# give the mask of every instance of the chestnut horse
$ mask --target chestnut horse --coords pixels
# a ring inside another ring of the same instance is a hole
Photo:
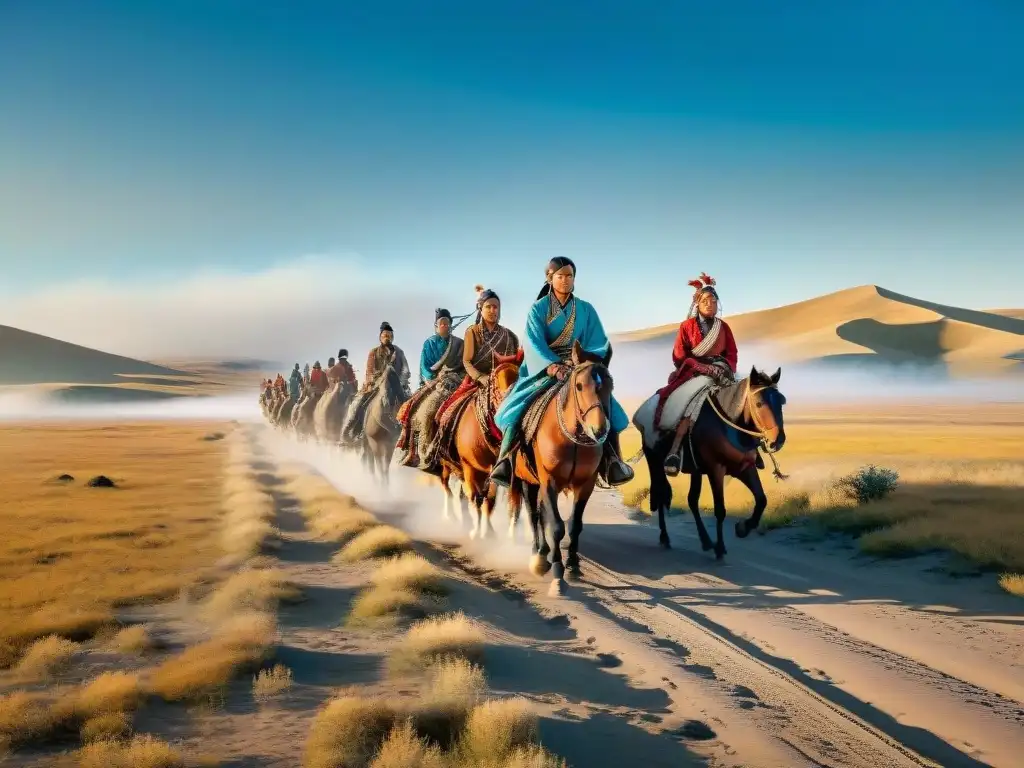
[[[752,516],[736,523],[735,531],[738,538],[743,538],[758,528],[767,500],[758,471],[760,460],[758,450],[762,445],[775,463],[772,454],[782,449],[786,439],[783,420],[783,408],[787,399],[777,388],[782,369],[769,377],[752,367],[749,377],[724,387],[705,401],[691,427],[684,449],[683,473],[690,474],[690,486],[687,498],[704,552],[713,548],[717,559],[722,559],[727,552],[723,538],[723,526],[727,513],[724,500],[724,481],[726,476],[736,477],[750,491],[754,499]],[[671,508],[672,488],[663,469],[673,438],[672,432],[660,433],[652,429],[650,413],[653,397],[634,414],[633,423],[641,432],[643,448],[651,479],[650,510],[658,513],[661,546],[671,548],[665,522],[666,512]],[[712,543],[700,514],[699,502],[704,475],[709,478],[714,505],[717,541]],[[785,478],[775,466],[775,477]]]
[[[478,390],[468,396],[470,401],[464,405],[452,428],[454,435],[454,456],[441,456],[441,485],[445,495],[444,518],[450,520],[450,511],[454,505],[454,495],[448,482],[453,475],[462,481],[460,504],[463,516],[471,499],[476,511],[476,518],[469,534],[470,538],[486,538],[494,533],[491,519],[496,500],[497,487],[488,478],[497,458],[501,438],[484,435],[473,401],[480,395]],[[491,422],[498,407],[516,381],[523,358],[522,350],[511,356],[492,354],[493,364],[484,391],[488,393],[487,417]],[[509,491],[509,537],[514,537],[521,505],[521,497],[517,486]]]
[[[518,480],[524,487],[534,536],[530,569],[536,575],[541,576],[552,570],[553,578],[549,592],[553,596],[563,595],[567,588],[564,576],[567,568],[571,579],[581,578],[578,549],[585,508],[594,490],[607,436],[610,430],[610,404],[613,382],[604,361],[585,352],[577,339],[572,347],[566,379],[558,385],[558,392],[545,407],[535,435],[528,446],[536,466],[536,474],[521,450],[516,453],[513,490]],[[558,495],[564,492],[573,494],[573,510],[569,536],[568,555],[563,566],[561,547],[566,528],[558,509]]]

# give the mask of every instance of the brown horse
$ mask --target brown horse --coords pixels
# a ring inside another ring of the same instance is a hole
[[[536,472],[521,450],[516,453],[514,479],[524,486],[534,540],[530,568],[535,575],[542,576],[552,569],[553,577],[549,592],[553,596],[563,595],[567,588],[564,576],[567,568],[571,579],[581,578],[578,550],[584,511],[595,487],[606,440],[611,428],[610,414],[612,379],[602,359],[585,352],[577,339],[572,348],[568,373],[558,392],[545,407],[535,434],[527,448],[534,458]],[[566,563],[562,563],[561,542],[565,534],[565,526],[558,509],[558,495],[564,492],[573,494],[573,509]]]
[[[292,413],[297,402],[293,400],[286,394],[280,396],[280,402],[274,415],[274,426],[282,430],[290,427],[290,421]]]
[[[485,434],[485,428],[478,417],[473,400],[481,395],[479,391],[469,395],[470,401],[463,407],[453,426],[454,438],[454,455],[441,457],[441,485],[445,496],[444,517],[449,520],[449,513],[454,505],[454,495],[448,482],[453,475],[462,481],[460,504],[464,516],[469,500],[475,506],[476,517],[469,533],[470,538],[485,538],[495,533],[491,521],[497,495],[497,487],[488,479],[500,449],[500,437]],[[493,366],[483,390],[487,397],[486,418],[492,423],[497,408],[517,379],[524,355],[521,350],[516,355],[506,356],[492,354]],[[520,488],[514,486],[509,492],[509,536],[514,537],[521,507]]]
[[[735,524],[737,538],[743,538],[758,528],[767,500],[758,471],[760,460],[758,450],[762,445],[770,455],[782,449],[786,439],[782,415],[786,398],[777,388],[782,369],[769,377],[752,367],[749,377],[724,387],[704,402],[691,428],[684,454],[683,472],[691,475],[687,501],[694,518],[703,551],[714,549],[717,559],[722,559],[727,552],[723,538],[723,526],[727,513],[724,500],[724,481],[726,476],[736,477],[750,491],[754,499],[752,516]],[[650,510],[658,513],[661,546],[671,548],[664,517],[672,504],[672,489],[663,467],[673,439],[671,432],[660,433],[642,416],[643,406],[632,419],[643,437],[643,451],[651,477]],[[709,478],[714,504],[717,540],[712,543],[700,514],[699,502],[704,475]],[[776,466],[775,477],[784,478]]]
[[[363,463],[375,477],[379,476],[385,488],[389,485],[390,467],[395,449],[401,430],[401,426],[396,419],[397,412],[407,398],[398,373],[393,365],[389,365],[382,375],[378,391],[365,409],[362,453]]]
[[[344,423],[348,408],[355,393],[355,389],[348,383],[336,381],[320,399],[315,408],[313,417],[317,440],[321,443],[333,448],[338,444],[342,427]]]

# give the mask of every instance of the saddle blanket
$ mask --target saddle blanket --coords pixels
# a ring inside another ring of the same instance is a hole
[[[684,418],[695,419],[709,396],[718,389],[712,378],[705,376],[696,376],[681,385],[669,395],[662,410],[660,422],[655,428],[653,421],[659,396],[656,392],[642,404],[633,415],[632,422],[643,436],[644,444],[652,449],[661,431],[673,431]]]

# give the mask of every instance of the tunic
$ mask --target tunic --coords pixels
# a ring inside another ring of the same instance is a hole
[[[387,347],[383,345],[378,345],[369,352],[365,369],[363,391],[368,391],[373,388],[379,375],[393,362],[396,371],[404,388],[408,390],[411,374],[405,354],[400,348],[394,345]]]
[[[446,339],[436,333],[424,342],[420,359],[420,385],[436,379],[443,369],[445,374],[461,376],[463,372],[463,366],[462,362],[464,341],[451,334]]]
[[[341,359],[333,366],[327,370],[327,377],[330,384],[335,384],[340,381],[349,384],[354,387],[358,385],[353,368],[347,360]]]
[[[672,359],[676,368],[670,375],[666,386],[659,390],[659,399],[655,414],[655,424],[660,423],[661,411],[670,394],[683,384],[698,375],[710,375],[713,371],[711,358],[721,357],[729,367],[730,372],[735,373],[738,360],[737,346],[733,335],[727,323],[717,318],[712,323],[706,338],[700,323],[696,317],[691,317],[680,324],[673,348]]]
[[[553,292],[534,303],[530,310],[523,342],[524,362],[519,371],[519,377],[499,407],[495,417],[496,426],[505,434],[517,426],[534,397],[543,389],[549,377],[546,370],[549,364],[564,362],[570,358],[572,343],[578,339],[585,352],[604,357],[609,352],[610,344],[597,313],[591,304],[574,296],[570,297],[565,306],[559,306]],[[610,421],[612,430],[619,433],[629,425],[628,417],[613,395],[611,399]]]
[[[520,346],[518,337],[512,332],[500,325],[496,325],[493,331],[488,331],[483,321],[468,328],[465,336],[463,364],[469,379],[482,383],[486,381],[493,367],[494,355],[511,356],[517,352]]]

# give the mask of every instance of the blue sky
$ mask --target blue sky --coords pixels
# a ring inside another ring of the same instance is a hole
[[[476,281],[498,288],[515,320],[538,289],[548,257],[569,254],[579,265],[579,288],[614,330],[677,320],[689,305],[685,282],[703,269],[718,277],[728,312],[778,305],[858,284],[873,283],[931,300],[978,307],[1022,305],[1024,281],[1024,4],[1007,0],[624,2],[289,2],[51,2],[0,2],[0,291],[30,297],[83,279],[140,293],[209,270],[250,276],[310,256],[342,259],[366,278],[336,286],[340,302],[350,291],[393,291],[406,279],[425,301],[468,310]]]

